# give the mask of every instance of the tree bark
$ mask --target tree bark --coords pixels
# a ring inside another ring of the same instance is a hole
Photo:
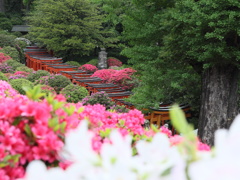
[[[5,9],[4,0],[0,0],[0,13],[5,13]]]
[[[211,146],[214,145],[214,133],[217,129],[224,128],[229,128],[233,120],[238,113],[238,82],[239,70],[236,66],[230,65],[226,65],[224,66],[215,66],[206,70],[202,75],[202,85],[201,104],[199,121],[198,128],[198,134],[200,139],[205,143]]]

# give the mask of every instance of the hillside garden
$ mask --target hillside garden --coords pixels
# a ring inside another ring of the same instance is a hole
[[[12,0],[8,1],[0,0],[0,146],[0,180],[41,180],[114,179],[153,180],[160,179],[185,180],[240,179],[238,153],[240,149],[239,134],[240,122],[238,97],[240,37],[240,2],[236,0],[184,0],[180,1],[176,0],[167,1],[163,0],[83,0]],[[110,91],[93,92],[76,82],[82,76],[70,78],[62,73],[55,73],[49,70],[29,65],[26,49],[32,46],[46,50],[47,54],[61,59],[58,66],[74,67],[76,71],[83,72],[92,80],[97,80],[104,84],[112,84],[117,87],[114,93],[127,92],[131,95],[123,101],[132,107],[120,105],[109,95]],[[149,123],[151,111],[167,110],[171,120],[162,123],[160,127]],[[106,47],[108,55],[106,69],[98,69],[98,53],[101,47]],[[29,33],[11,32],[12,26],[26,24],[30,26]],[[181,108],[183,104],[191,107],[190,118],[186,118]],[[163,104],[169,104],[166,109]]]

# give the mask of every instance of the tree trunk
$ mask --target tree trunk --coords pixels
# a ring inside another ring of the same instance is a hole
[[[203,142],[209,144],[211,147],[214,143],[214,133],[217,129],[224,128],[229,128],[233,120],[238,113],[238,82],[239,70],[236,66],[230,65],[223,66],[215,66],[206,70],[202,76],[202,85],[201,104],[199,121],[198,128],[198,133],[199,137]]]
[[[0,0],[0,13],[5,13],[5,9],[4,0]]]

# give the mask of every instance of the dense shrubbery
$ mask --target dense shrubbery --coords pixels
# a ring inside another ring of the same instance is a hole
[[[8,79],[0,70],[0,80],[8,81]]]
[[[48,96],[51,92],[51,94],[56,94],[56,90],[55,92],[54,88],[50,87],[52,86],[44,85],[39,86],[41,87],[41,92],[47,94]]]
[[[28,66],[20,66],[22,67],[18,67],[17,66],[16,71],[22,71],[30,73],[34,72],[33,71],[32,69],[27,67]]]
[[[104,106],[105,107],[107,108],[105,109],[110,109],[115,103],[111,100],[105,92],[98,92],[96,93],[90,95],[92,96],[89,96],[85,97],[82,101],[83,105],[87,105],[90,104],[88,105],[100,104]]]
[[[118,66],[118,67],[122,66],[122,62],[119,60],[113,57],[109,57],[107,60],[107,63],[108,67],[114,66]]]
[[[13,67],[8,65],[7,63],[3,63],[1,64],[0,65],[0,71],[3,73],[13,73],[14,71]],[[10,59],[9,61],[11,61]]]
[[[27,78],[29,81],[34,82],[35,82],[35,81],[40,79],[40,77],[45,76],[47,76],[51,74],[47,71],[43,70],[37,70],[39,71],[34,71],[32,74],[31,72]]]
[[[27,76],[30,74],[28,72],[22,71],[16,71],[14,74],[9,76],[9,80],[16,79],[27,79]]]
[[[93,59],[89,61],[85,64],[90,64],[96,66],[98,65],[98,59]]]
[[[78,62],[74,61],[67,61],[66,64],[79,67],[81,66]]]
[[[133,76],[136,71],[131,68],[126,68],[121,70],[107,69],[99,70],[94,73],[91,77],[98,77],[104,80],[104,82],[109,83],[117,84],[119,86],[123,89],[125,90],[129,90],[133,89],[133,88],[138,86],[139,82],[137,78]]]
[[[26,86],[26,87],[33,88],[33,83],[28,80],[24,79],[12,79],[14,80],[10,80],[10,83],[13,88],[19,92],[19,93],[24,95],[25,94],[25,90],[22,88]]]
[[[64,88],[60,91],[60,94],[64,95],[67,101],[67,102],[71,102],[75,103],[79,102],[85,97],[89,94],[86,88],[83,87],[78,85],[70,84]]]
[[[1,39],[0,43],[0,47],[9,46],[15,47],[14,46],[15,42],[14,41],[16,37],[16,36],[11,35],[7,34],[0,33],[0,39]]]
[[[35,81],[35,85],[40,84],[44,85],[48,85],[54,88],[54,90],[58,93],[64,88],[72,82],[66,77],[58,74],[55,75],[43,76],[39,79]]]
[[[14,60],[11,60],[11,59],[5,62],[5,63],[10,66],[11,66],[13,70],[15,70],[19,67],[25,66],[23,64],[18,62]]]
[[[90,64],[85,64],[81,66],[77,69],[85,71],[88,73],[93,73],[99,69],[95,66]]]
[[[1,50],[0,48],[0,52],[1,52],[9,56],[14,60],[18,62],[20,62],[19,52],[18,52],[16,48],[9,46],[4,46]]]
[[[0,63],[2,63],[6,61],[11,59],[11,57],[1,52],[0,51]],[[1,51],[1,48],[0,50]]]

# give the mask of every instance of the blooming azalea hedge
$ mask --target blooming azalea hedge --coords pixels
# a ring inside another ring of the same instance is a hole
[[[76,180],[80,179],[93,180],[120,180],[118,179],[127,180],[195,180],[236,180],[240,179],[240,170],[238,153],[240,149],[240,114],[235,120],[229,130],[218,130],[215,134],[215,147],[210,151],[200,151],[196,149],[197,140],[191,129],[185,122],[180,120],[180,122],[177,126],[178,129],[184,128],[184,134],[180,143],[176,146],[171,146],[171,140],[165,134],[159,133],[155,134],[150,142],[143,140],[137,142],[135,147],[138,153],[134,156],[132,154],[132,137],[128,135],[123,136],[118,131],[114,131],[110,134],[109,143],[104,143],[99,153],[92,149],[92,140],[94,133],[88,129],[87,121],[82,121],[79,127],[67,135],[64,149],[60,152],[60,156],[64,157],[69,162],[68,167],[64,170],[58,167],[48,169],[46,165],[41,161],[37,161],[31,162],[27,169],[26,175],[22,180],[63,180],[67,179]],[[179,109],[173,108],[171,114],[175,114],[174,116],[176,121],[182,118]],[[176,117],[177,113],[180,117]],[[41,172],[41,177],[38,176]]]
[[[68,159],[62,157],[60,153],[64,146],[65,138],[66,134],[77,128],[80,122],[87,118],[88,122],[88,127],[92,135],[90,140],[86,137],[80,136],[76,142],[85,141],[90,144],[90,149],[96,154],[101,153],[106,144],[110,145],[112,142],[110,135],[113,130],[117,130],[121,139],[127,138],[130,134],[133,138],[130,143],[133,145],[133,154],[140,153],[135,151],[135,142],[141,139],[150,140],[157,131],[150,130],[146,130],[141,126],[144,122],[144,118],[140,111],[136,110],[131,110],[127,113],[119,113],[108,111],[101,105],[90,105],[84,106],[80,103],[67,103],[65,98],[61,95],[50,95],[42,99],[43,95],[40,91],[40,87],[36,87],[27,91],[27,96],[18,94],[6,81],[0,81],[0,156],[0,176],[3,180],[8,179],[15,179],[24,177],[25,172],[25,168],[32,160],[40,160],[45,163],[48,167],[54,167],[58,166],[65,168],[75,161]],[[161,129],[171,138],[176,145],[176,137],[171,137],[170,131],[165,128]],[[197,144],[196,148],[201,147]],[[78,151],[80,154],[85,152]]]
[[[126,90],[130,90],[137,86],[137,85],[136,81],[133,80],[137,79],[132,75],[137,71],[131,68],[126,68],[124,69],[119,70],[109,69],[105,69],[96,71],[91,77],[98,77],[102,79],[106,83],[111,83],[115,84],[119,86],[123,89]]]

